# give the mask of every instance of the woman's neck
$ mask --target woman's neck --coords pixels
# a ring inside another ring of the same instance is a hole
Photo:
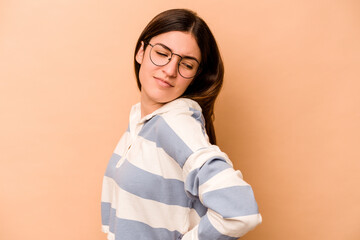
[[[164,105],[166,103],[160,103],[153,101],[151,101],[145,97],[142,96],[140,101],[141,105],[141,118],[145,117],[146,115],[150,114],[158,109]]]

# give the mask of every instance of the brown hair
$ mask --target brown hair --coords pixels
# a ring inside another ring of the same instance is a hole
[[[194,36],[201,51],[201,60],[199,72],[194,78],[184,93],[181,97],[189,98],[194,100],[201,106],[203,115],[205,119],[205,127],[211,143],[216,145],[216,137],[213,123],[214,117],[214,105],[223,83],[224,69],[223,64],[216,41],[208,26],[195,12],[185,9],[172,9],[163,12],[154,17],[145,28],[141,34],[136,44],[134,59],[135,74],[137,79],[137,83],[140,90],[141,90],[141,84],[139,78],[139,73],[140,65],[136,60],[136,55],[141,46],[141,42],[147,43],[154,37],[160,34],[172,31],[176,31],[189,32]]]

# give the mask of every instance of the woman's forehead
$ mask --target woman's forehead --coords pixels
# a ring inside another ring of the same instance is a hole
[[[197,59],[201,60],[201,52],[199,47],[195,38],[191,33],[178,31],[170,31],[172,32],[163,33],[154,37],[150,40],[150,43],[153,44],[160,43],[166,46],[170,49],[175,53],[182,55],[191,56],[196,58]]]

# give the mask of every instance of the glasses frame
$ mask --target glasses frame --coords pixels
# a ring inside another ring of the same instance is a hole
[[[195,77],[200,73],[200,69],[201,67],[200,63],[197,59],[193,58],[190,58],[198,63],[198,68],[194,76],[190,77],[184,77],[180,72],[180,64],[184,58],[180,55],[175,53],[165,45],[160,43],[152,44],[150,42],[146,42],[147,45],[151,46],[150,53],[149,52],[149,57],[152,63],[157,66],[164,66],[171,62],[173,55],[175,55],[179,57],[180,59],[180,61],[178,61],[178,66],[177,70],[180,76],[186,79],[190,79]],[[152,60],[151,55],[151,51],[152,51],[154,46],[157,46],[155,45],[159,45],[169,50],[171,54],[171,56],[166,64],[161,65],[157,64]]]

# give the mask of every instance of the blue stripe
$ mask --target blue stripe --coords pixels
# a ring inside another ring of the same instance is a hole
[[[231,166],[227,163],[225,159],[219,157],[215,157],[207,161],[201,168],[201,170],[198,175],[199,180],[199,184],[201,185],[206,182],[211,178],[222,171],[228,168],[231,168]]]
[[[193,112],[192,117],[196,119],[199,123],[200,122],[202,129],[203,134],[206,135],[205,132],[206,132],[205,129],[205,120],[202,114],[202,112],[193,108],[189,108],[191,112],[192,111]]]
[[[192,117],[194,118],[201,123],[202,126],[205,126],[205,121],[201,111],[197,110],[193,108],[189,108],[191,112],[192,111],[193,112]]]
[[[177,205],[185,207],[189,207],[190,203],[190,199],[186,196],[184,188],[184,184],[182,181],[175,179],[166,179],[158,175],[153,174],[137,167],[130,163],[129,161],[125,160],[121,166],[115,170],[115,173],[113,177],[119,187],[126,191],[142,198],[154,200],[163,203],[170,205]]]
[[[191,205],[191,208],[195,209],[195,210],[200,217],[204,216],[207,212],[208,209],[203,205],[199,199],[200,198],[196,198],[195,201],[194,199]]]
[[[175,159],[182,168],[186,160],[193,152],[183,141],[171,128],[161,116],[157,115],[145,123],[139,134],[141,136],[148,140],[152,141],[156,143],[157,147],[164,149],[165,152],[174,159]]]
[[[110,212],[111,217],[109,223],[104,225],[109,225],[110,232],[115,233],[115,240],[137,240],[141,239],[143,240],[166,239],[180,239],[182,235],[179,231],[170,231],[165,228],[154,228],[144,223],[138,221],[123,219],[116,217],[116,210],[112,208],[106,210]]]
[[[195,169],[189,173],[185,182],[185,189],[189,192],[194,196],[198,196],[198,189],[200,185],[204,183],[217,174],[225,169],[232,167],[223,159],[218,157],[216,159],[215,157],[207,161],[199,168]]]
[[[213,210],[221,215],[225,218],[229,218],[250,215],[258,213],[258,207],[256,202],[254,196],[251,186],[247,185],[245,186],[236,186],[220,189],[205,193],[202,196],[203,201],[204,205]]]
[[[226,235],[221,234],[217,229],[216,230],[209,220],[206,214],[201,220],[199,224],[198,233],[198,239],[201,240],[207,240],[211,239],[222,240],[236,240],[239,238],[235,237],[231,237]]]
[[[105,176],[112,177],[114,176],[114,172],[116,167],[117,162],[121,159],[121,156],[115,153],[113,153],[111,157],[107,166],[107,168],[105,172]]]
[[[101,202],[101,217],[102,225],[109,225],[109,221],[111,212],[110,209],[111,211],[111,203],[103,202]]]

